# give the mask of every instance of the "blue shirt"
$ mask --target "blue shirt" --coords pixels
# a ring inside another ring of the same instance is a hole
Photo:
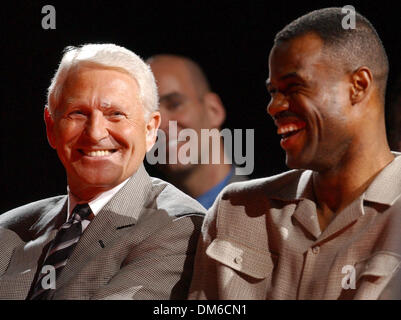
[[[234,167],[232,167],[232,168],[226,177],[219,183],[205,193],[195,199],[207,209],[209,209],[218,195],[222,190],[228,183],[232,177],[234,173]]]

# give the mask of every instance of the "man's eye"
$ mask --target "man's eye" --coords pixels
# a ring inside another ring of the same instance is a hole
[[[75,110],[71,112],[67,115],[70,117],[74,117],[75,118],[79,117],[83,117],[86,115],[80,110]]]
[[[125,117],[126,115],[125,113],[118,111],[114,111],[110,113],[109,112],[108,117],[109,117],[113,119],[119,119]]]
[[[288,85],[286,89],[286,92],[291,93],[297,92],[297,91],[301,86],[301,84],[297,83],[292,83]]]
[[[180,101],[172,101],[167,104],[166,105],[167,109],[170,110],[175,110],[179,108],[182,104]]]

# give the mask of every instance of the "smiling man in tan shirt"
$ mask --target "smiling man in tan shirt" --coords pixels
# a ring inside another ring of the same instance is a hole
[[[278,128],[277,133],[282,136],[280,144],[286,153],[286,164],[293,170],[273,177],[230,185],[220,195],[208,215],[203,227],[203,234],[199,244],[194,275],[189,297],[193,299],[372,299],[392,297],[387,291],[399,269],[401,261],[401,156],[390,151],[386,137],[384,114],[384,100],[388,68],[387,56],[379,38],[372,25],[362,15],[356,14],[356,29],[344,29],[342,25],[343,14],[340,8],[329,8],[312,12],[294,21],[277,34],[269,59],[270,72],[267,87],[272,97],[267,109]]]

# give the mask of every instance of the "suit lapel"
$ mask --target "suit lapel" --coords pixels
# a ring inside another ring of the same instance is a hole
[[[67,208],[68,200],[67,202],[68,197],[66,196],[60,200],[52,209],[47,212],[44,212],[35,224],[32,225],[30,229],[29,229],[33,239],[37,238],[46,232],[50,230],[57,229],[66,221],[67,215]]]
[[[40,258],[44,248],[55,236],[57,232],[57,225],[60,221],[65,213],[66,207],[66,198],[62,198],[49,212],[43,212],[37,223],[36,223],[29,229],[33,236],[33,240],[26,242],[22,242],[15,248],[6,271],[0,278],[0,297],[3,299],[25,299],[29,291],[37,270],[38,264],[40,265]]]

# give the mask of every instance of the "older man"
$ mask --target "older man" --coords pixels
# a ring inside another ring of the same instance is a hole
[[[194,248],[203,211],[199,204],[168,183],[149,177],[142,164],[146,152],[154,144],[160,120],[157,91],[153,76],[147,65],[136,55],[127,49],[111,44],[91,44],[76,48],[68,48],[51,83],[44,115],[49,143],[56,151],[66,170],[68,185],[68,195],[41,200],[7,212],[0,216],[0,299],[164,299],[185,297],[192,271]]]
[[[177,144],[178,153],[186,142],[177,142],[169,135],[170,125],[176,125],[178,133],[186,129],[192,129],[196,134],[198,139],[194,140],[198,154],[196,163],[181,163],[180,159],[175,163],[160,164],[158,167],[174,185],[200,202],[206,209],[210,208],[217,196],[224,187],[233,182],[242,181],[249,179],[244,175],[236,175],[234,166],[225,160],[225,152],[222,139],[217,135],[218,145],[213,147],[212,151],[219,155],[219,163],[212,163],[212,153],[208,163],[201,163],[202,152],[208,152],[202,147],[201,136],[202,129],[215,130],[217,134],[225,120],[226,114],[222,101],[216,93],[212,92],[206,75],[197,63],[186,57],[168,54],[160,54],[152,57],[147,60],[157,81],[160,98],[160,110],[162,117],[160,128],[164,131],[170,144]]]
[[[194,277],[189,297],[200,299],[375,299],[386,296],[385,289],[394,278],[401,263],[400,241],[401,203],[401,155],[390,152],[386,138],[384,115],[384,102],[388,65],[386,53],[376,32],[366,18],[356,13],[356,29],[343,29],[342,24],[344,17],[341,8],[329,8],[312,12],[292,22],[277,34],[269,59],[270,75],[266,85],[272,97],[267,109],[278,127],[277,133],[282,136],[280,144],[285,151],[287,165],[294,170],[269,178],[230,185],[220,195],[204,224],[203,235],[195,265]]]

